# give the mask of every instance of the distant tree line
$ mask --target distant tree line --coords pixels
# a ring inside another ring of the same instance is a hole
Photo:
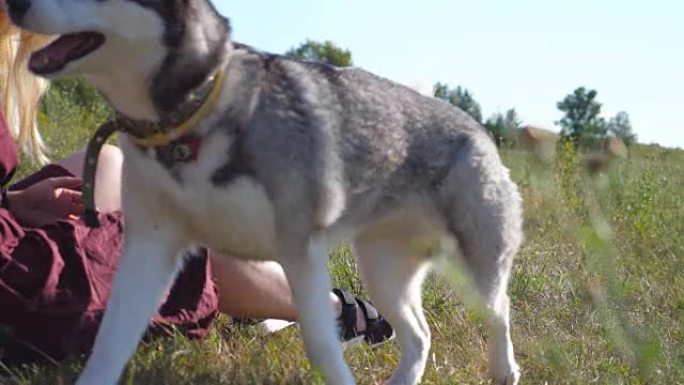
[[[600,116],[602,105],[596,100],[597,91],[579,87],[556,104],[558,108],[565,115],[556,123],[561,129],[561,140],[570,141],[579,146],[587,148],[595,148],[601,145],[609,135],[620,138],[626,145],[635,143],[637,138],[633,131],[628,114],[622,111],[607,120]],[[439,82],[433,86],[433,96],[443,100],[461,109],[486,128],[498,146],[510,145],[514,143],[517,131],[522,127],[522,121],[514,108],[508,109],[505,113],[497,112],[484,120],[481,107],[469,90],[459,85],[451,89],[447,84]],[[352,66],[352,55],[349,50],[340,48],[330,41],[320,43],[312,40],[308,40],[297,47],[291,49],[285,54],[288,56],[308,60],[318,61],[342,67]]]
[[[291,57],[303,60],[316,61],[340,67],[348,67],[353,65],[351,52],[349,50],[340,48],[331,41],[319,42],[310,39],[296,47],[293,47],[285,53],[285,56]]]
[[[557,103],[557,107],[566,115],[560,121],[556,122],[561,128],[561,135],[563,139],[584,147],[594,147],[605,139],[609,134],[621,139],[625,144],[630,145],[636,142],[637,138],[633,131],[628,114],[623,111],[619,112],[613,117],[607,120],[600,116],[602,104],[596,100],[597,90],[589,90],[584,87],[580,87]]]
[[[565,115],[556,123],[561,129],[561,139],[586,148],[597,148],[610,135],[620,138],[627,145],[635,143],[637,138],[633,131],[628,113],[621,111],[608,120],[601,116],[601,104],[597,100],[597,91],[580,86],[557,103],[557,108]],[[459,108],[471,116],[476,121],[484,126],[498,146],[504,146],[514,144],[517,133],[523,123],[515,109],[510,107],[505,113],[497,112],[484,120],[481,107],[469,90],[459,85],[452,89],[445,83],[437,82],[433,88],[433,96],[443,100]],[[341,48],[330,41],[320,42],[308,40],[303,43],[287,51],[284,55],[304,60],[317,61],[341,67],[348,67],[353,65],[351,50]],[[65,79],[53,82],[51,93],[62,93],[71,103],[90,110],[107,111],[107,107],[95,90],[81,79]]]

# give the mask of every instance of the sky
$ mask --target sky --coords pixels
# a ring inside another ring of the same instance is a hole
[[[418,1],[402,0],[213,0],[219,11],[231,19],[234,40],[265,51],[281,53],[310,39],[321,41],[330,40],[340,47],[351,50],[354,65],[427,93],[437,81],[453,86],[461,85],[467,88],[481,105],[484,117],[514,107],[525,123],[557,131],[555,123],[563,116],[555,104],[579,86],[596,90],[603,106],[601,115],[608,119],[620,111],[626,111],[640,142],[684,148],[684,1],[680,0],[422,0]]]

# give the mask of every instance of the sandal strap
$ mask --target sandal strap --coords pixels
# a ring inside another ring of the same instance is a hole
[[[342,304],[342,309],[341,314],[337,321],[341,330],[342,339],[346,340],[354,338],[358,336],[357,325],[357,310],[358,306],[356,298],[351,294],[336,288],[332,292],[337,296],[338,296]]]
[[[380,322],[382,318],[375,307],[369,302],[365,300],[360,298],[355,298],[358,304],[364,314],[366,323],[366,328],[363,334],[365,334],[365,339],[370,342],[374,342],[374,340],[382,337],[376,335],[380,329]]]

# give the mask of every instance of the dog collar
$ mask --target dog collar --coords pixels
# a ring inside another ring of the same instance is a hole
[[[100,227],[94,198],[96,169],[100,151],[106,142],[114,133],[118,131],[128,134],[131,141],[136,145],[147,148],[157,148],[180,142],[183,151],[187,145],[182,138],[187,138],[189,133],[207,114],[218,100],[225,76],[224,70],[219,70],[215,76],[206,83],[210,85],[208,94],[200,91],[196,93],[205,94],[205,98],[195,96],[183,106],[179,108],[179,112],[158,123],[138,121],[120,115],[100,126],[90,140],[87,147],[83,175],[83,184],[82,188],[85,222],[88,227],[95,228]],[[192,153],[186,154],[188,159],[196,159],[198,142],[194,140],[189,144]],[[177,117],[185,115],[190,109],[190,116],[185,119]],[[182,121],[178,124],[173,124],[174,121]]]
[[[214,106],[220,95],[225,76],[225,72],[221,70],[212,78],[190,96],[188,101],[182,104],[175,113],[163,118],[160,122],[138,121],[121,115],[117,116],[118,130],[127,134],[132,142],[139,146],[149,148],[166,146],[185,135],[196,126]]]

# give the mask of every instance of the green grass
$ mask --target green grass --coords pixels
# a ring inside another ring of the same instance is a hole
[[[513,338],[524,384],[684,384],[684,175],[684,151],[663,149],[656,146],[635,146],[629,158],[619,162],[607,173],[592,179],[583,172],[574,152],[564,148],[553,164],[541,164],[525,153],[504,149],[502,155],[524,196],[526,240],[515,262],[511,285]],[[270,336],[260,336],[248,329],[231,329],[225,316],[216,325],[209,339],[191,342],[179,335],[144,343],[130,364],[121,384],[318,384],[322,381],[310,371],[296,327]],[[424,380],[425,384],[487,384],[484,326],[474,310],[463,306],[458,294],[439,277],[430,276],[424,291],[425,309],[433,334],[433,345]],[[74,92],[64,87],[53,90],[46,101],[41,120],[57,157],[82,146],[95,125],[108,115],[98,103],[75,105],[67,100]],[[373,350],[358,347],[345,354],[360,384],[381,384],[397,365],[399,351],[395,342]],[[3,368],[0,382],[11,384],[51,384],[72,383],[83,363],[76,359],[65,364]],[[333,251],[330,268],[335,284],[363,294],[353,258],[347,247]],[[24,174],[36,168],[29,166],[21,169]]]

